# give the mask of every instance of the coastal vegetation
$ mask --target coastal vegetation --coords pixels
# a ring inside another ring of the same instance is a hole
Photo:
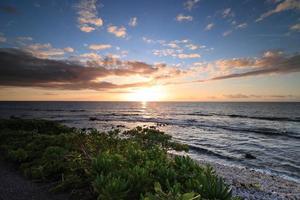
[[[53,185],[51,191],[69,193],[71,199],[79,199],[130,200],[134,199],[151,200],[186,200],[219,199],[223,200],[236,199],[232,195],[231,189],[214,171],[212,167],[200,165],[187,156],[169,155],[168,150],[183,151],[188,151],[188,146],[173,141],[170,135],[153,128],[145,128],[137,127],[128,131],[113,130],[106,132],[100,132],[95,129],[84,130],[68,127],[57,122],[44,120],[11,118],[0,120],[0,151],[6,161],[12,162],[28,178]]]

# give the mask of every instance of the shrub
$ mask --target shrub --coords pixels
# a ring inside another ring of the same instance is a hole
[[[155,200],[222,199],[233,199],[230,187],[220,178],[215,173],[210,166],[201,166],[189,157],[185,156],[168,156],[168,150],[181,150],[188,151],[187,146],[174,142],[170,136],[156,129],[144,128],[139,127],[122,133],[117,130],[104,133],[94,129],[86,131],[66,127],[58,123],[42,120],[31,120],[11,119],[9,120],[0,120],[0,149],[8,160],[14,161],[27,176],[36,179],[56,182],[52,191],[66,191],[72,194],[72,199],[118,199],[130,200],[134,199]]]

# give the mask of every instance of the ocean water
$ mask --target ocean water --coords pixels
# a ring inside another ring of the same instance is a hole
[[[114,128],[129,129],[138,126],[157,126],[157,128],[173,136],[174,140],[190,145],[190,156],[195,159],[218,163],[226,165],[232,165],[240,167],[247,167],[280,176],[300,182],[300,103],[202,103],[180,102],[150,102],[146,103],[140,102],[0,102],[0,118],[8,118],[14,116],[25,118],[41,118],[45,119],[56,120],[68,125],[80,128],[96,128],[100,130],[109,130]],[[246,152],[254,155],[257,159],[245,159]],[[95,120],[90,120],[91,116]]]

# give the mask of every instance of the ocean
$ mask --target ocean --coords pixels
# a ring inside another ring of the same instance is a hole
[[[246,167],[290,179],[300,182],[300,103],[244,103],[187,102],[0,102],[0,118],[8,118],[12,116],[24,118],[41,118],[59,121],[67,125],[79,128],[96,128],[100,130],[110,130],[115,128],[124,129],[129,129],[138,126],[155,126],[159,129],[173,136],[174,140],[184,143],[189,145],[190,149],[189,155],[196,160],[203,160],[220,164],[241,167]],[[248,159],[244,157],[248,153],[256,157],[256,159]]]

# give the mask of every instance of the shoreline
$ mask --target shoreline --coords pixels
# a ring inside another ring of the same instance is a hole
[[[204,165],[208,164],[212,166],[216,172],[217,175],[223,178],[226,183],[232,187],[233,196],[238,196],[243,199],[264,200],[278,200],[289,199],[293,200],[300,199],[300,186],[299,182],[287,179],[278,175],[271,174],[246,167],[232,166],[218,163],[211,161],[197,159],[190,156],[192,159],[200,165]],[[32,190],[38,193],[38,189],[31,189],[33,188],[27,186],[23,188],[22,184],[12,184],[15,177],[21,175],[16,172],[17,171],[5,170],[5,165],[10,163],[8,162],[4,161],[0,162],[1,174],[4,174],[0,189],[1,190],[7,193],[13,193],[12,191],[18,191],[21,187],[21,192],[30,193]],[[188,153],[178,152],[173,150],[167,152],[171,157],[175,155],[188,155]],[[52,126],[53,130],[57,131],[55,128],[55,122],[47,121],[43,121],[51,124],[47,126]],[[34,182],[25,179],[25,176],[21,182],[28,184],[34,184]],[[11,191],[5,189],[6,182],[11,189]],[[59,127],[59,132],[64,131],[63,127]]]
[[[191,158],[201,165],[211,165],[219,176],[223,178],[227,184],[229,184],[232,188],[233,195],[241,197],[242,199],[251,200],[296,200],[300,199],[300,183],[277,175],[271,174],[246,167],[242,167],[226,165],[204,160]],[[170,155],[189,155],[185,153],[170,151]]]
[[[225,182],[231,185],[233,190],[233,194],[241,197],[246,199],[269,200],[273,200],[290,199],[295,200],[300,199],[300,184],[294,181],[286,179],[282,177],[261,172],[245,167],[240,167],[228,166],[220,164],[203,161],[195,160],[200,164],[210,164],[216,171],[218,175],[224,178]]]

